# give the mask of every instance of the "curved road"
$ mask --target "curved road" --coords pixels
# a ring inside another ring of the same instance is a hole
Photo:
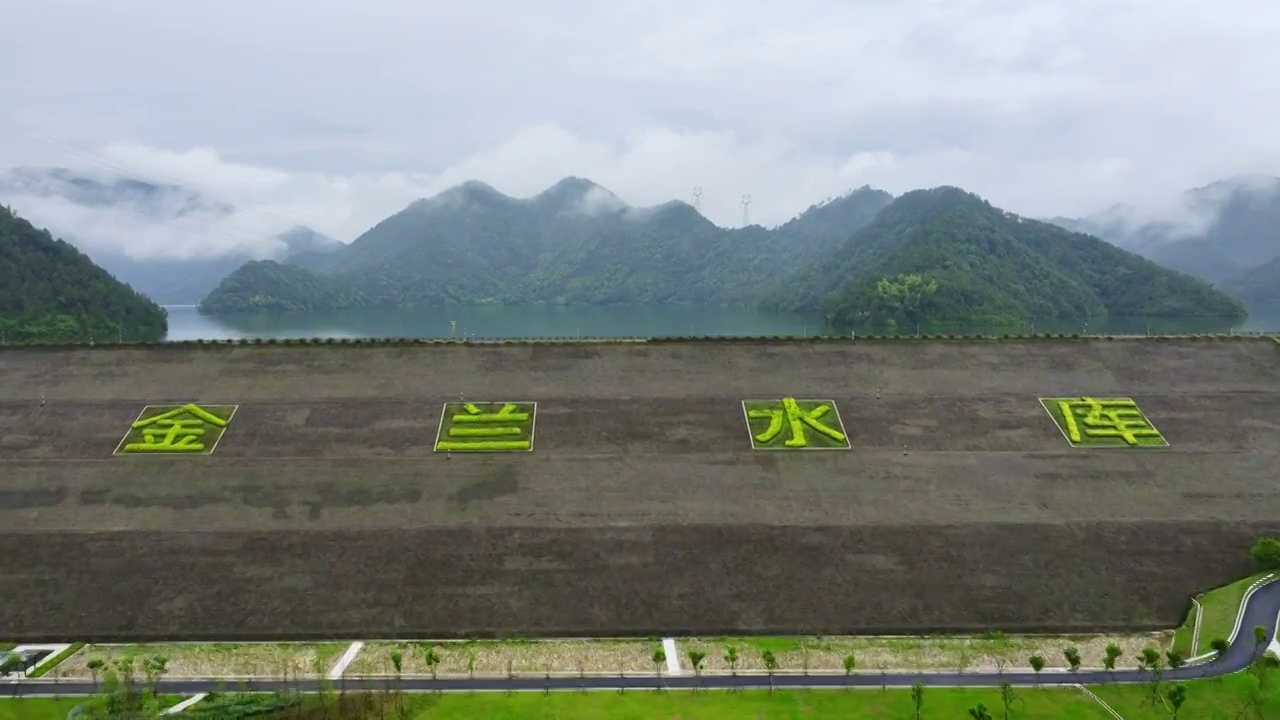
[[[718,675],[664,677],[615,675],[532,677],[431,678],[402,678],[400,685],[404,691],[505,691],[655,689],[727,688],[868,687],[908,687],[919,681],[928,686],[994,687],[1001,684],[1053,686],[1147,681],[1151,673],[1137,670],[1116,671],[1046,672],[1039,676],[1031,672],[988,672],[856,673],[851,676],[835,675]],[[1280,616],[1280,576],[1257,589],[1248,599],[1236,638],[1222,657],[1201,664],[1163,671],[1165,681],[1217,677],[1247,668],[1274,638]],[[231,690],[269,692],[296,689],[308,692],[320,690],[319,680],[290,681],[269,679],[238,681],[206,679],[172,679],[158,683],[162,693],[181,694]],[[0,682],[12,694],[90,695],[97,691],[93,682],[26,679]],[[330,686],[350,691],[387,689],[391,680],[354,678],[325,682]],[[1253,627],[1261,626],[1267,629],[1267,642],[1259,646],[1254,642]]]

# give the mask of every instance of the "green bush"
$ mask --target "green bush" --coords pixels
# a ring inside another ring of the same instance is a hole
[[[1261,572],[1280,570],[1280,539],[1269,537],[1261,537],[1256,540],[1251,549],[1251,556],[1255,570]]]
[[[299,696],[292,694],[230,694],[228,695],[212,695],[194,705],[181,715],[185,718],[196,718],[200,720],[238,720],[275,713],[297,705],[302,701]]]

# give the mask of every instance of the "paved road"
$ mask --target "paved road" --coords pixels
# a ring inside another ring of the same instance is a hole
[[[850,676],[836,675],[722,675],[664,677],[646,676],[530,677],[507,678],[501,677],[431,679],[427,678],[405,678],[400,683],[405,691],[484,691],[599,690],[672,688],[720,688],[875,687],[908,687],[919,681],[928,686],[994,687],[1006,682],[1016,685],[1064,685],[1146,681],[1151,674],[1136,670],[1115,671],[1046,672],[1038,676],[1031,672],[985,672],[861,673]],[[1268,644],[1274,637],[1280,613],[1280,576],[1258,589],[1248,601],[1237,638],[1222,657],[1209,662],[1164,672],[1166,681],[1214,677],[1243,670],[1268,646],[1254,644],[1253,627],[1266,627]],[[320,681],[249,680],[244,682],[206,679],[162,680],[160,690],[165,693],[178,694],[234,690],[267,692],[296,689],[306,692],[319,690]],[[93,682],[37,680],[0,682],[6,692],[24,695],[42,694],[87,695],[95,693]],[[354,679],[330,681],[329,685],[350,691],[387,689],[389,680]]]

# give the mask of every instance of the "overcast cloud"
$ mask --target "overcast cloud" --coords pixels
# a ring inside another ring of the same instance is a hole
[[[358,0],[191,1],[179,0],[6,0],[0,29],[0,166],[53,165],[183,184],[243,209],[234,217],[199,229],[204,248],[249,247],[268,234],[300,223],[347,241],[410,201],[474,177],[516,196],[533,195],[567,174],[592,178],[637,206],[687,198],[701,185],[704,212],[721,225],[741,224],[740,196],[750,193],[752,221],[779,224],[815,201],[866,183],[895,193],[943,184],[957,184],[1024,215],[1085,214],[1120,201],[1153,207],[1182,190],[1238,173],[1280,173],[1275,120],[1280,103],[1280,7],[1274,0],[788,0],[540,0]],[[184,254],[183,232],[133,227],[119,214],[76,218],[99,242],[145,253]],[[16,209],[52,226],[63,208],[14,201]]]

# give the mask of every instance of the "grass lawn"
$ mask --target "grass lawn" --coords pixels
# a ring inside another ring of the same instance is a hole
[[[1260,716],[1250,712],[1240,715],[1257,681],[1249,674],[1239,673],[1224,678],[1187,683],[1187,698],[1179,715],[1180,720],[1236,720],[1240,718],[1280,718],[1280,672],[1273,670],[1266,682],[1267,688],[1263,696]],[[1150,688],[1145,685],[1110,685],[1090,688],[1126,720],[1168,720],[1172,715],[1166,701],[1155,707],[1149,702]],[[1166,693],[1170,686],[1166,685],[1161,691]]]
[[[1174,647],[1182,651],[1189,657],[1210,651],[1210,643],[1216,638],[1228,639],[1234,626],[1244,594],[1250,585],[1268,573],[1259,573],[1206,592],[1197,597],[1203,609],[1199,639],[1199,646],[1195,649],[1190,647],[1195,620],[1194,607],[1175,634]]]
[[[74,707],[90,700],[86,697],[48,698],[6,698],[0,699],[0,720],[64,720]],[[167,708],[183,700],[187,696],[160,696],[160,708]]]
[[[612,692],[573,693],[459,694],[414,698],[415,720],[458,720],[476,718],[491,720],[723,720],[840,718],[844,720],[911,718],[914,712],[909,690],[852,690],[780,692],[757,691],[734,693],[721,691],[695,692],[629,692],[623,695]],[[1019,690],[1019,717],[1052,720],[1112,720],[1102,707],[1076,690],[1036,689]],[[998,717],[1001,699],[997,690],[933,689],[925,691],[923,706],[925,718],[968,718],[968,709],[982,703]]]
[[[1189,610],[1182,624],[1175,630],[1170,649],[1180,652],[1184,657],[1189,658],[1197,655],[1195,648],[1191,647],[1194,634],[1194,628],[1197,617],[1197,607],[1193,604]]]
[[[0,701],[0,720],[64,720],[69,712],[77,705],[85,702],[86,698],[40,698],[14,699],[6,698]]]

